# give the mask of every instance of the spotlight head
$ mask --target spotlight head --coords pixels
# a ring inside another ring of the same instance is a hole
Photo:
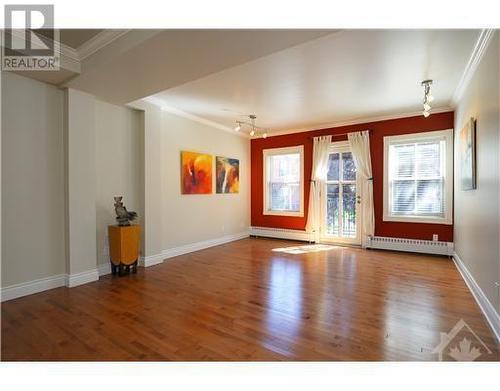
[[[423,111],[423,116],[426,118],[430,116],[430,112],[426,110]]]
[[[241,124],[238,123],[236,127],[233,129],[237,132],[239,132],[241,129]]]
[[[262,137],[265,139],[267,138],[267,133],[265,133],[267,132],[263,133]]]
[[[253,137],[255,135],[255,131],[252,129],[250,132],[250,136]]]

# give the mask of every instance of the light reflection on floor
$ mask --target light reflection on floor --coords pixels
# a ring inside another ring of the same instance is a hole
[[[328,251],[339,248],[338,246],[327,245],[323,244],[314,244],[312,245],[308,245],[296,246],[277,248],[272,249],[273,252],[281,252],[289,254],[302,254],[319,252]]]
[[[278,350],[278,352],[293,351],[294,347],[294,339],[300,332],[300,328],[303,323],[302,316],[303,307],[302,309],[303,294],[302,289],[303,267],[302,263],[283,258],[273,258],[269,278],[269,292],[267,300],[266,323],[266,327],[271,333],[271,335],[278,335],[282,337],[286,337],[281,343],[281,347],[284,351]],[[262,342],[269,349],[274,350],[275,338],[266,336]]]

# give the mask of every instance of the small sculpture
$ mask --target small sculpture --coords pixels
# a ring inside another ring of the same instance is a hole
[[[129,212],[124,206],[122,201],[123,197],[121,196],[115,196],[114,198],[115,202],[114,207],[115,205],[115,211],[117,216],[116,219],[117,221],[119,226],[130,226],[131,221],[134,221],[137,217],[137,213],[132,211]]]

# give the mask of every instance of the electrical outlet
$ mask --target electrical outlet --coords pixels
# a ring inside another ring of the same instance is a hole
[[[439,234],[433,234],[433,239],[431,240],[436,241],[438,241],[439,240],[438,235]]]

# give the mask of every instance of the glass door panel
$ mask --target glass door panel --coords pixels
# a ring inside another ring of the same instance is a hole
[[[339,184],[327,184],[327,205],[326,218],[327,222],[326,227],[326,232],[328,235],[339,236]]]
[[[357,187],[356,168],[348,145],[344,143],[340,146],[333,145],[329,154],[327,180],[323,195],[323,202],[322,215],[323,224],[322,235],[324,240],[353,243],[360,244],[359,235],[358,207],[360,200],[357,193]]]
[[[356,184],[342,184],[342,204],[343,208],[342,221],[342,231],[343,237],[354,238],[356,237],[357,226],[356,217]]]

